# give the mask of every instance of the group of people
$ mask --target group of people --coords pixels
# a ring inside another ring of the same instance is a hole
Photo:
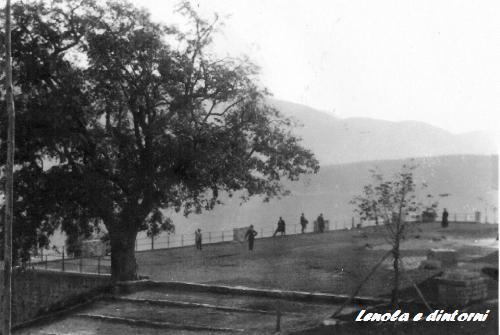
[[[253,250],[255,237],[257,236],[257,232],[255,230],[253,225],[250,225],[245,235],[245,239],[248,240],[248,244],[249,250]],[[282,236],[286,236],[286,224],[283,218],[280,216],[277,225],[277,227],[273,235],[274,238],[278,233]],[[325,221],[322,212],[318,217],[316,221],[318,225],[318,231],[322,234],[325,230]],[[302,212],[300,217],[299,222],[301,226],[301,233],[305,233],[307,226],[309,222],[305,216]]]
[[[255,238],[258,234],[253,225],[250,225],[245,234],[245,238],[248,242],[248,249],[253,250],[254,246],[254,242]],[[282,236],[286,236],[286,224],[283,218],[279,217],[276,230],[273,235],[274,238],[279,232]],[[202,250],[202,236],[201,229],[198,228],[195,232],[195,245],[197,250]],[[316,221],[318,225],[318,232],[323,233],[325,229],[325,221],[322,212],[318,217]],[[301,227],[301,233],[305,233],[307,226],[309,222],[305,217],[304,213],[302,213],[299,220]]]
[[[277,224],[277,228],[273,235],[274,238],[278,233],[281,233],[281,237],[282,236],[286,235],[286,226],[285,222],[282,217],[280,217]],[[324,232],[325,228],[325,221],[323,217],[323,216],[322,212],[318,217],[316,221],[318,225],[318,231],[322,233]],[[307,226],[309,222],[305,217],[304,213],[302,213],[299,220],[301,227],[301,233],[305,233]]]
[[[255,238],[258,234],[253,225],[250,225],[245,234],[245,238],[248,242],[248,249],[251,251],[254,247],[254,242]],[[276,230],[273,235],[274,238],[279,232],[282,236],[286,236],[286,224],[283,218],[279,217]],[[195,232],[195,241],[196,249],[201,250],[202,248],[202,236],[201,229],[198,228]],[[322,212],[318,217],[316,221],[318,226],[318,230],[321,234],[325,231],[325,221]],[[299,220],[301,227],[301,233],[305,233],[307,226],[309,222],[305,217],[304,213],[302,213]],[[442,215],[442,222],[441,220],[442,227],[448,227],[448,213],[445,208]]]

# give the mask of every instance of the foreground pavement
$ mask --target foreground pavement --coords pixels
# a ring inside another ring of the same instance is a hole
[[[107,334],[111,335],[138,334],[154,335],[159,334],[225,334],[229,333],[248,334],[262,334],[275,332],[279,321],[280,330],[286,333],[308,329],[316,326],[331,315],[339,305],[330,303],[295,301],[292,300],[231,294],[223,294],[186,290],[159,288],[146,289],[135,292],[106,297],[57,319],[33,325],[29,328],[17,330],[14,334],[23,335],[31,334],[36,335],[94,335]],[[347,313],[359,310],[360,306],[351,304],[344,310]]]

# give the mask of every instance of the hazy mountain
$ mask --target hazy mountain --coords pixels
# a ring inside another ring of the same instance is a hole
[[[269,103],[286,115],[298,120],[303,126],[295,129],[295,133],[302,137],[304,145],[312,150],[323,165],[386,159],[396,159],[414,157],[424,157],[460,154],[493,154],[498,152],[494,134],[482,131],[460,134],[454,134],[442,129],[420,122],[413,121],[395,122],[365,118],[338,118],[327,113],[316,110],[306,106],[278,100],[270,99]]]

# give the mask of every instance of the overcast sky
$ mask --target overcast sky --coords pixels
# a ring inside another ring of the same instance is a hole
[[[416,120],[426,122],[454,132],[464,132],[485,129],[497,129],[500,122],[500,1],[422,1],[395,1],[271,0],[191,0],[204,16],[209,17],[215,12],[227,17],[224,29],[216,41],[216,51],[222,55],[247,55],[261,67],[261,82],[279,99],[300,103],[344,117],[368,117],[389,120]],[[167,23],[176,21],[172,11],[178,1],[132,0],[132,2],[151,11],[154,19]]]

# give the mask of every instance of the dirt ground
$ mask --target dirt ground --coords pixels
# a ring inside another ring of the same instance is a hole
[[[248,251],[245,243],[229,243],[206,245],[201,252],[193,248],[168,249],[137,253],[140,274],[148,276],[153,280],[164,281],[168,280],[248,286],[258,288],[267,288],[349,294],[390,248],[383,238],[385,231],[383,227],[370,227],[365,229],[346,231],[337,231],[320,234],[310,234],[260,239],[255,241],[255,251]],[[408,275],[415,282],[420,283],[437,274],[441,271],[419,269],[418,266],[431,248],[452,248],[458,251],[460,265],[477,268],[488,266],[497,266],[498,256],[498,225],[468,224],[455,224],[444,230],[438,224],[420,224],[413,227],[401,247]],[[361,290],[360,295],[369,296],[384,296],[390,293],[392,276],[391,261],[387,259]],[[412,285],[405,277],[402,284],[403,289]],[[409,296],[414,296],[413,290],[408,290]]]

